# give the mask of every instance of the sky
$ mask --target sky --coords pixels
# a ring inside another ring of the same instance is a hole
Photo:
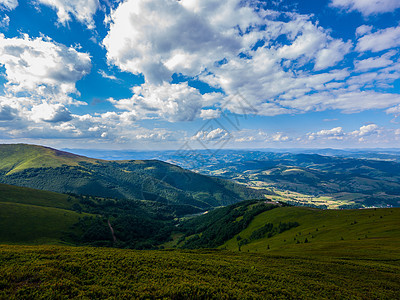
[[[400,0],[394,0],[142,0],[0,0],[0,143],[34,143],[59,148],[154,150],[170,149],[265,148],[400,148]]]

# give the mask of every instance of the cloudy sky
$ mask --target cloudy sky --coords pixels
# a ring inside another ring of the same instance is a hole
[[[100,0],[0,0],[0,143],[28,142],[62,148],[131,149],[174,149],[182,147],[201,148],[243,148],[400,147],[400,0],[224,0],[128,0],[122,1]]]

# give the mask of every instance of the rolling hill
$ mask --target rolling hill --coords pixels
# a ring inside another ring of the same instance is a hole
[[[299,255],[304,254],[337,257],[379,257],[386,259],[400,259],[400,221],[400,208],[387,208],[344,210],[322,210],[314,208],[286,206],[271,202],[257,201],[247,201],[217,209],[198,217],[183,221],[180,226],[182,234],[176,241],[176,247],[194,249],[215,247],[229,250],[256,253],[292,254]]]
[[[79,222],[79,218],[93,216],[89,214],[73,211],[73,206],[78,204],[78,199],[72,196],[26,188],[0,184],[0,243],[22,244],[72,244],[71,235],[81,235],[81,229],[72,226]]]
[[[246,199],[261,198],[268,192],[248,188],[223,179],[198,174],[164,162],[152,160],[144,161],[137,160],[123,161],[109,161],[93,159],[41,146],[18,144],[0,145],[0,182],[3,183],[34,188],[62,193],[70,193],[122,199],[129,199],[150,200],[170,204],[188,205],[205,210],[214,207],[231,204]]]
[[[183,157],[173,153],[159,153],[159,158],[200,173],[227,179],[255,188],[268,189],[279,196],[273,199],[280,201],[287,201],[293,204],[332,208],[350,208],[400,206],[400,162],[385,156],[381,157],[375,153],[364,153],[363,158],[371,157],[368,160],[356,157],[326,156],[315,154],[291,153],[287,152],[283,153],[255,151],[233,150],[223,150],[211,155],[204,151],[199,151],[196,155]]]

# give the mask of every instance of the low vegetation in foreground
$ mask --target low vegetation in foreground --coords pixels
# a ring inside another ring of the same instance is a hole
[[[280,299],[284,298],[299,299],[393,299],[399,298],[400,282],[400,260],[374,259],[346,259],[311,256],[266,255],[215,250],[194,250],[144,251],[103,248],[48,246],[10,246],[2,245],[0,251],[0,299],[58,299],[79,298],[150,299],[154,298],[191,299]]]

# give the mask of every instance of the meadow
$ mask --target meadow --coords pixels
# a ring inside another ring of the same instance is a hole
[[[142,251],[105,248],[47,246],[17,246],[1,245],[0,250],[0,299],[69,299],[73,298],[86,299],[100,298],[115,299],[398,299],[400,287],[400,260],[365,259],[337,259],[314,256],[273,255],[213,250],[186,250]]]

